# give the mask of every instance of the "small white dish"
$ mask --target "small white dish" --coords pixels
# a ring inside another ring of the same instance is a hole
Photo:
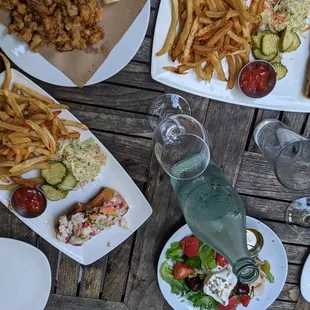
[[[187,75],[176,74],[162,68],[165,66],[177,66],[177,62],[173,63],[168,54],[159,57],[155,55],[162,47],[165,41],[171,21],[172,15],[171,1],[161,1],[156,24],[153,43],[151,75],[153,79],[168,86],[190,93],[200,96],[228,103],[236,104],[251,107],[283,111],[302,112],[310,112],[310,100],[303,97],[304,86],[308,64],[310,35],[306,32],[306,38],[300,36],[302,44],[295,52],[289,53],[284,53],[282,63],[289,69],[286,77],[278,82],[272,92],[267,97],[254,99],[246,96],[239,90],[237,80],[234,87],[231,91],[227,87],[227,82],[220,81],[215,73],[210,84],[199,79],[193,70],[189,70]],[[227,78],[228,74],[228,66],[226,60],[223,60],[223,68]],[[255,60],[252,56],[250,60]]]
[[[27,46],[27,44],[22,42],[12,35],[7,34],[6,26],[0,24],[0,47],[11,60],[14,63],[25,72],[38,79],[45,82],[56,85],[70,87],[76,87],[76,85],[63,73],[46,60],[44,57],[37,53],[31,52]],[[140,13],[124,35],[111,52],[106,60],[91,78],[86,85],[90,85],[98,83],[111,77],[124,68],[132,59],[140,47],[146,34],[150,16],[150,0],[148,0],[144,7]]]
[[[12,212],[22,221],[38,234],[55,247],[76,261],[84,265],[90,264],[97,260],[111,251],[125,240],[137,230],[148,218],[151,214],[152,210],[148,202],[144,196],[127,173],[112,155],[90,131],[79,130],[81,133],[80,141],[84,141],[90,138],[94,138],[96,142],[107,155],[107,161],[106,165],[102,167],[101,171],[94,181],[87,184],[81,189],[75,191],[71,191],[65,199],[57,201],[48,201],[47,207],[44,213],[40,216],[33,219],[29,219],[22,217],[13,210]],[[74,246],[61,242],[57,240],[54,228],[55,223],[59,216],[67,213],[70,208],[77,202],[86,203],[101,191],[103,187],[109,187],[119,192],[129,205],[129,210],[124,217],[128,224],[128,229],[123,228],[115,225],[111,229],[105,230],[88,241],[82,246]],[[53,99],[42,89],[18,71],[13,69],[12,72],[12,83],[16,82],[26,86]],[[0,200],[6,207],[9,204],[11,192],[2,190],[0,192]],[[69,111],[65,110],[60,114],[61,118],[78,121]],[[39,177],[39,171],[32,171],[25,175],[26,178]],[[4,78],[4,73],[0,73],[0,86]]]
[[[246,309],[249,310],[266,310],[274,302],[281,292],[286,281],[288,269],[288,262],[286,252],[278,236],[267,226],[258,220],[247,216],[247,228],[251,228],[255,229],[261,233],[264,239],[264,245],[258,257],[263,260],[268,260],[271,266],[271,271],[275,279],[274,283],[272,284],[266,281],[265,286],[265,293],[252,299],[248,307],[238,306],[238,310]],[[160,289],[164,297],[173,309],[178,310],[198,310],[198,308],[194,307],[190,301],[185,298],[180,297],[171,293],[171,286],[161,278],[160,269],[161,264],[166,260],[166,252],[172,242],[179,241],[186,236],[192,235],[193,234],[187,225],[185,225],[173,234],[164,247],[161,253],[158,264],[157,273],[158,281]]]
[[[43,310],[48,300],[51,288],[51,271],[49,263],[45,255],[35,247],[23,242],[17,240],[5,238],[0,238],[0,271],[2,282],[0,291],[1,309],[14,310]]]
[[[310,255],[309,255],[305,263],[302,271],[300,287],[301,287],[301,293],[302,295],[306,301],[310,302]]]

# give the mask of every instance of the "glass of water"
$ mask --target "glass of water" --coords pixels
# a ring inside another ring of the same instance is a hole
[[[285,187],[292,190],[301,191],[310,188],[310,141],[297,133],[281,122],[275,119],[267,119],[259,123],[254,132],[254,138],[256,143],[274,172],[280,183]]]
[[[197,120],[190,116],[181,114],[168,117],[160,122],[154,132],[153,142],[154,146],[155,154],[160,164],[167,174],[171,177],[178,180],[187,180],[195,178],[202,174],[208,166],[210,159],[209,140],[206,132],[202,125]]]

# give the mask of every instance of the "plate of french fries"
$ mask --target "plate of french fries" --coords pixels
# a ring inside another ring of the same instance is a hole
[[[289,69],[286,79],[278,81],[274,89],[268,96],[258,99],[249,98],[240,91],[238,84],[238,75],[243,66],[254,60],[251,53],[251,36],[260,29],[261,13],[264,9],[264,0],[245,1],[241,0],[169,0],[161,2],[157,20],[153,44],[152,61],[152,68],[151,72],[153,79],[166,85],[204,97],[234,104],[276,110],[302,112],[310,112],[310,101],[303,96],[304,84],[309,52],[309,35],[301,39],[301,46],[293,55],[287,54],[283,60],[284,63]]]
[[[58,102],[50,96],[43,90],[18,71],[10,68],[10,63],[6,57],[0,53],[5,63],[6,70],[0,74],[0,196],[1,208],[7,208],[34,231],[58,249],[80,263],[86,265],[90,264],[108,253],[121,243],[145,222],[152,212],[150,205],[138,188],[126,172],[112,155],[96,137],[88,130],[87,126],[80,122],[68,111],[69,107]],[[37,218],[29,219],[20,216],[10,206],[10,199],[12,191],[20,186],[39,187],[44,181],[41,175],[41,169],[47,169],[58,157],[55,153],[58,141],[62,139],[76,139],[80,141],[85,141],[91,137],[107,156],[106,164],[102,167],[101,171],[93,181],[86,184],[82,187],[69,192],[65,199],[54,201],[48,201],[46,211]],[[83,247],[78,247],[56,240],[55,225],[60,215],[66,214],[76,202],[86,203],[105,187],[113,188],[121,194],[128,204],[129,209],[124,217],[129,228],[114,226],[89,240]]]

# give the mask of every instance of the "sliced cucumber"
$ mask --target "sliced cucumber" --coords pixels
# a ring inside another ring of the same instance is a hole
[[[67,173],[67,170],[65,166],[60,162],[55,162],[53,163],[52,163],[50,168],[41,170],[42,177],[45,179],[46,183],[47,183],[53,186],[61,183],[64,179]]]
[[[266,34],[262,39],[262,50],[263,54],[267,55],[267,56],[278,53],[278,49],[279,41],[280,39],[278,35],[274,34]]]
[[[269,34],[272,32],[268,31],[260,31],[256,34],[258,35],[252,36],[252,42],[253,48],[256,48],[261,49],[262,41],[263,37],[267,34]]]
[[[281,63],[282,59],[282,58],[279,54],[274,57],[276,58],[273,58],[270,62],[271,64],[276,63]]]
[[[274,63],[273,66],[275,68],[277,75],[277,80],[279,80],[283,79],[286,75],[288,71],[287,67],[285,66],[280,63]]]
[[[66,198],[68,193],[64,191],[55,189],[55,188],[49,185],[42,185],[41,188],[45,194],[48,200],[53,201],[55,201]]]
[[[282,33],[280,41],[280,51],[283,52],[284,52],[290,48],[294,41],[294,33],[291,31],[290,31],[287,30]]]
[[[75,178],[72,174],[68,173],[65,177],[63,181],[59,184],[58,183],[57,188],[64,191],[68,191],[74,189],[77,183],[76,179]]]
[[[262,53],[259,49],[252,49],[252,53],[255,59],[264,60],[269,61],[273,59],[277,54],[266,55]]]
[[[286,50],[284,51],[287,52],[292,52],[297,50],[301,44],[301,41],[297,33],[294,33],[294,39],[292,45]]]

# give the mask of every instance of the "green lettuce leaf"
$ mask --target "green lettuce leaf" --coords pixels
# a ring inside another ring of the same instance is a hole
[[[183,261],[182,257],[181,257],[183,254],[183,252],[181,248],[180,243],[178,240],[177,242],[175,242],[171,243],[170,248],[167,249],[166,254],[166,259],[170,259],[171,261],[175,263],[176,262]]]
[[[271,272],[268,272],[266,275],[268,280],[269,280],[270,283],[274,283],[274,277]]]
[[[191,292],[187,294],[187,299],[191,301],[193,303],[194,307],[200,308],[200,310],[215,310],[217,302],[210,296],[209,296],[205,294],[204,293],[202,289],[197,292]]]
[[[178,295],[183,296],[187,293],[188,293],[190,289],[188,287],[185,283],[183,279],[182,280],[178,280],[173,277],[173,269],[168,263],[168,261],[164,261],[161,266],[160,269],[160,273],[163,280],[169,284],[170,284],[172,293]]]
[[[212,248],[205,244],[201,244],[199,248],[199,256],[201,260],[202,264],[207,270],[211,270],[215,268],[217,265],[215,258],[215,252]]]
[[[201,260],[199,256],[197,256],[195,257],[187,258],[185,262],[187,266],[188,266],[193,269],[201,269]]]

